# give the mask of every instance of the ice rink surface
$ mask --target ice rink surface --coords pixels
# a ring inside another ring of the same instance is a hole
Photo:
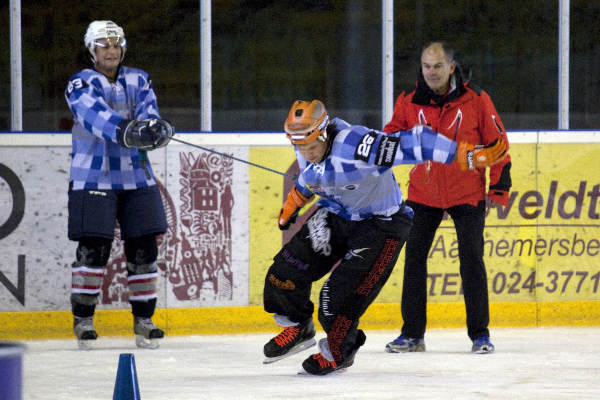
[[[397,331],[367,331],[367,343],[360,350],[351,368],[322,377],[299,375],[302,360],[317,351],[315,347],[272,364],[262,365],[262,348],[272,334],[221,335],[215,336],[174,336],[165,338],[158,350],[142,350],[135,347],[134,338],[115,338],[101,337],[93,351],[77,351],[75,340],[23,341],[27,348],[24,358],[23,398],[27,400],[76,399],[112,399],[119,357],[123,353],[134,353],[141,400],[228,399],[475,399],[600,399],[600,327],[588,328],[562,328],[492,329],[492,340],[496,347],[495,354],[482,355],[472,354],[465,330],[429,330],[426,335],[427,352],[391,354],[384,352],[385,344],[397,336]],[[317,331],[317,339],[324,337],[323,331]]]

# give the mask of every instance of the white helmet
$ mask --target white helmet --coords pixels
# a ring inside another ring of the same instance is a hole
[[[84,37],[84,42],[90,53],[93,62],[96,63],[95,46],[99,44],[94,42],[99,39],[117,38],[117,42],[122,48],[120,61],[123,60],[126,50],[126,41],[123,29],[112,21],[102,20],[98,20],[90,23]]]

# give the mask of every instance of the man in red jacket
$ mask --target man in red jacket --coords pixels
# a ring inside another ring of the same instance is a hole
[[[491,353],[495,349],[489,338],[489,312],[487,278],[483,255],[486,196],[486,180],[485,169],[462,170],[455,165],[446,165],[429,161],[415,166],[410,172],[407,204],[414,209],[413,226],[406,244],[406,251],[401,309],[404,323],[400,336],[386,345],[386,351],[394,353],[399,352],[425,351],[424,333],[426,328],[427,278],[427,258],[437,229],[445,211],[453,218],[457,235],[461,276],[466,310],[468,334],[473,343],[472,353]],[[426,125],[456,141],[464,141],[474,144],[488,144],[499,138],[508,142],[502,122],[488,94],[469,82],[464,82],[460,68],[454,60],[454,52],[446,43],[432,42],[425,47],[421,55],[421,67],[415,91],[398,95],[391,121],[383,128],[387,133],[410,129],[415,125]],[[508,195],[511,185],[510,170],[511,166],[510,155],[490,169],[490,184],[487,198],[504,206],[508,205]]]

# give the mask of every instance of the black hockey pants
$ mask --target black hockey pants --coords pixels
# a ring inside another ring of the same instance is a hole
[[[466,309],[468,336],[473,340],[481,336],[488,336],[489,313],[487,276],[483,258],[483,233],[485,222],[485,204],[482,200],[477,207],[466,204],[453,207],[446,210],[453,219],[457,235],[461,277]],[[444,210],[408,201],[407,203],[414,211],[414,222],[406,244],[406,251],[401,310],[404,323],[402,330],[403,335],[413,338],[423,338],[426,328],[427,278],[427,259],[434,239],[435,233],[441,222]]]
[[[312,317],[314,305],[310,299],[312,283],[320,279],[331,270],[331,274],[321,289],[319,303],[319,321],[327,334],[330,350],[336,361],[340,362],[354,350],[359,319],[374,300],[389,277],[394,267],[400,251],[405,242],[412,223],[411,218],[402,211],[386,219],[374,218],[361,221],[348,221],[324,209],[318,209],[306,222],[299,231],[274,258],[274,263],[267,272],[264,291],[264,305],[265,311],[286,316],[292,321],[301,323]]]

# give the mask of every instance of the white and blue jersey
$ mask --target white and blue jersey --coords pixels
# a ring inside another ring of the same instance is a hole
[[[145,151],[141,151],[136,148],[127,148],[118,144],[116,136],[117,125],[125,119],[135,119],[160,118],[153,88],[147,73],[139,69],[120,66],[115,82],[111,82],[101,73],[92,69],[85,69],[72,76],[65,91],[66,101],[74,116],[74,125],[72,129],[72,158],[70,172],[70,179],[73,190],[92,189],[123,189],[128,190],[155,185],[154,175]]]
[[[403,164],[417,164],[429,160],[448,164],[452,162],[457,147],[457,143],[423,126],[418,126],[409,131],[400,131],[390,134],[372,130],[363,126],[353,126],[336,117],[331,123],[335,125],[337,133],[333,139],[330,152],[324,160],[318,163],[310,163],[295,149],[301,173],[296,184],[297,190],[307,197],[316,194],[321,198],[317,204],[347,220],[362,220],[375,216],[388,217],[399,211],[403,201],[403,196],[392,170],[391,166]]]

